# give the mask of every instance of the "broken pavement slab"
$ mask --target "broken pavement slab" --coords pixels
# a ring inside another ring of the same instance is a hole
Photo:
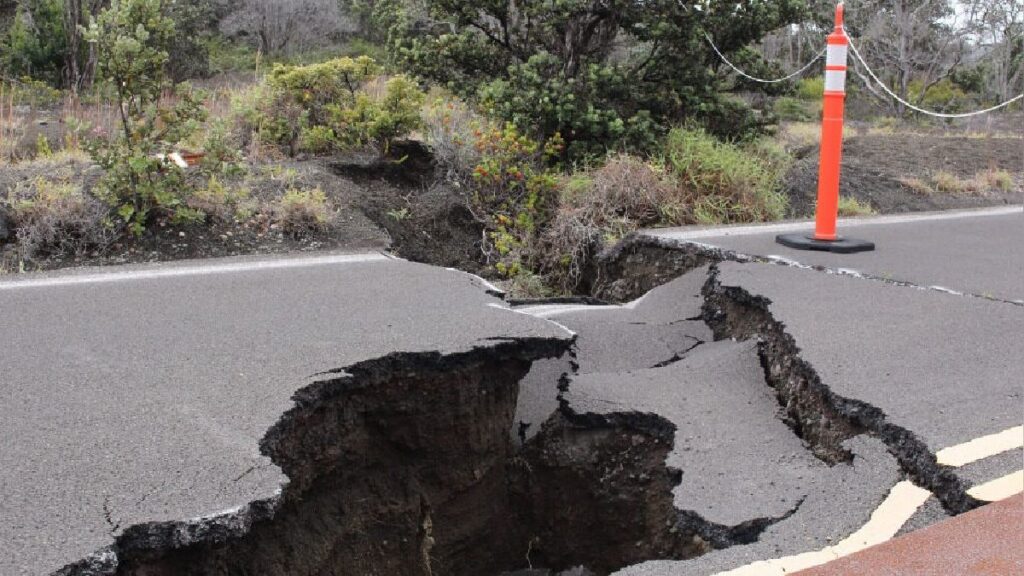
[[[522,382],[513,436],[522,441],[535,435],[540,425],[558,409],[558,385],[564,375],[637,370],[668,364],[681,360],[689,351],[714,337],[700,318],[703,301],[701,290],[707,280],[708,266],[692,271],[650,291],[634,301],[623,305],[588,305],[574,304],[532,305],[516,307],[516,311],[548,319],[566,327],[577,334],[572,357],[538,361]]]
[[[736,545],[712,551],[704,555],[685,560],[654,560],[630,566],[616,572],[616,576],[710,576],[748,567],[757,562],[812,552],[834,545],[863,527],[900,477],[899,468],[882,443],[876,439],[862,435],[847,441],[845,445],[855,456],[851,463],[825,467],[816,482],[816,490],[809,492],[795,513],[768,526],[759,534],[756,542]],[[755,570],[742,573],[749,576],[755,576],[759,573]]]
[[[579,416],[639,413],[653,413],[675,425],[675,442],[666,465],[682,471],[682,481],[674,490],[676,509],[697,513],[704,520],[730,528],[778,520],[794,512],[810,493],[825,491],[828,465],[814,457],[796,436],[777,416],[777,401],[765,382],[755,343],[725,341],[706,344],[679,362],[660,368],[617,373],[586,374],[573,378],[563,396],[564,408]]]
[[[447,356],[499,349],[528,361],[562,353],[572,336],[552,323],[502,309],[473,276],[373,255],[345,257],[219,262],[47,275],[0,282],[0,310],[4,319],[4,353],[0,358],[0,433],[6,439],[0,452],[0,518],[0,574],[48,574],[91,555],[95,565],[114,562],[109,547],[130,528],[148,523],[150,535],[164,522],[184,543],[218,530],[239,531],[271,512],[289,478],[261,450],[261,441],[294,405],[293,395],[303,387],[315,392],[346,376],[335,371],[397,352],[426,354],[442,363]],[[203,519],[223,518],[219,528]],[[307,393],[303,403],[316,403]]]

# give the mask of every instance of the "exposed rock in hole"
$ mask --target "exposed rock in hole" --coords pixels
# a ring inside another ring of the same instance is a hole
[[[843,442],[861,433],[869,432],[881,439],[900,464],[901,468],[918,484],[932,491],[948,511],[957,514],[977,507],[981,503],[967,494],[964,485],[949,468],[939,465],[927,446],[911,432],[888,421],[880,409],[864,402],[839,396],[823,383],[814,368],[800,357],[800,351],[791,335],[786,333],[785,326],[771,315],[768,299],[750,293],[738,286],[722,286],[717,277],[717,267],[713,267],[705,291],[704,318],[718,339],[732,338],[742,340],[756,338],[767,382],[774,390],[787,415],[787,422],[799,436],[805,440],[819,457],[828,462],[850,461],[850,453],[841,446]]]
[[[517,523],[528,529],[528,546],[530,563],[562,571],[582,565],[600,575],[628,565],[656,558],[682,559],[696,556],[710,550],[710,545],[699,536],[693,526],[682,525],[672,504],[672,488],[680,481],[679,471],[665,467],[665,459],[672,446],[674,426],[657,416],[646,414],[619,414],[608,416],[556,414],[521,454],[512,484],[521,487],[523,505]]]

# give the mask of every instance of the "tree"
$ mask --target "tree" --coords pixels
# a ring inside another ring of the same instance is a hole
[[[736,51],[782,24],[802,19],[804,0],[706,0],[694,3],[665,0],[423,0],[422,17],[413,19],[405,5],[390,3],[378,2],[378,9],[391,10],[391,32],[403,64],[422,76],[446,84],[464,97],[476,97],[493,112],[544,140],[558,133],[566,140],[568,155],[577,157],[618,147],[648,150],[669,124],[687,117],[711,116],[723,109],[714,89],[714,68],[719,61],[704,41],[704,31],[710,32],[724,51]]]
[[[853,32],[861,52],[881,79],[901,98],[912,103],[921,103],[929,89],[951,76],[961,63],[968,40],[969,28],[957,20],[951,0],[866,0],[848,13],[847,25]],[[888,97],[868,78],[857,63],[851,68],[862,78],[870,93],[880,101],[888,104],[892,113],[900,117],[906,114],[906,106]],[[971,20],[973,15],[969,14],[963,19]]]
[[[65,36],[62,15],[62,0],[25,0],[19,3],[12,23],[1,45],[0,61],[5,69],[14,75],[20,76],[24,75],[54,83],[60,82],[62,63],[65,51]]]
[[[64,86],[76,93],[82,89],[92,85],[97,65],[96,51],[92,45],[86,42],[82,35],[84,27],[108,4],[107,0],[63,0],[63,26],[66,37],[65,42],[65,53],[63,65],[64,75]]]
[[[977,16],[973,30],[981,53],[981,61],[986,68],[989,92],[997,101],[1004,101],[1024,91],[1024,0],[974,0],[973,10]]]
[[[90,149],[94,158],[106,171],[97,191],[136,234],[141,234],[154,210],[181,214],[180,188],[184,186],[179,170],[159,156],[169,146],[183,139],[194,130],[203,113],[200,101],[185,88],[179,91],[177,104],[172,107],[161,107],[159,100],[167,85],[165,69],[175,32],[174,21],[165,14],[162,0],[112,0],[110,6],[90,21],[89,27],[83,33],[83,38],[95,46],[99,64],[98,73],[115,88],[122,127],[122,136],[94,142]]]
[[[341,33],[351,31],[351,26],[340,14],[337,0],[240,0],[238,7],[224,20],[223,29],[227,34],[253,37],[260,51],[269,54],[279,54],[320,43]]]

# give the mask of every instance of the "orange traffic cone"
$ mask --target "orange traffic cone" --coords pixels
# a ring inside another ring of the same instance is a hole
[[[870,242],[839,237],[836,232],[841,164],[847,59],[849,42],[843,27],[843,3],[838,3],[836,10],[834,31],[828,37],[825,75],[817,205],[815,230],[813,235],[795,234],[780,235],[775,238],[778,243],[796,249],[850,253],[874,250],[875,246]]]

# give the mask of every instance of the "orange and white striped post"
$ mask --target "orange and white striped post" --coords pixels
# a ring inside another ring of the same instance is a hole
[[[837,225],[845,98],[845,87],[849,42],[843,26],[844,6],[841,2],[836,6],[834,31],[827,37],[827,43],[820,150],[819,172],[815,230],[811,236],[797,234],[781,235],[776,238],[779,243],[795,249],[814,250],[848,253],[874,250],[874,243],[844,238],[837,236]]]

